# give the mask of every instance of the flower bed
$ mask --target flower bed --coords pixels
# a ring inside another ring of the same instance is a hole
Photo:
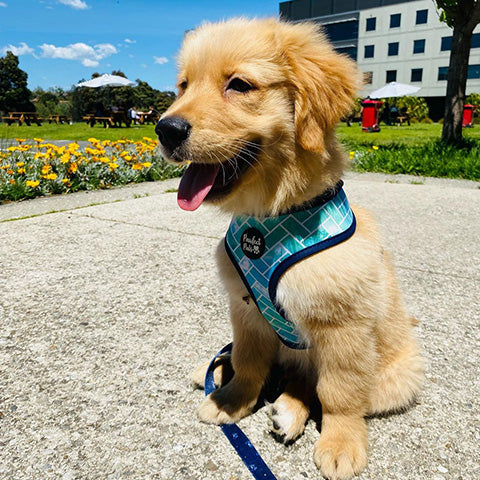
[[[101,141],[94,138],[89,139],[89,145],[82,149],[76,142],[63,146],[58,146],[35,137],[33,144],[24,139],[16,138],[17,144],[0,151],[0,203],[45,195],[74,192],[80,190],[90,190],[146,181],[152,181],[181,176],[183,170],[165,162],[157,150],[158,141],[145,137],[140,142],[125,139],[114,141],[107,140]]]

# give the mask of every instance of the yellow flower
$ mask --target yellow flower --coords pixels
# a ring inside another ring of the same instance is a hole
[[[371,147],[375,150],[378,150],[379,148],[379,147],[374,145],[374,146]]]
[[[71,163],[68,169],[68,173],[74,173],[78,170],[78,166],[77,163],[73,162],[74,163]]]
[[[143,164],[142,162],[142,166],[145,168],[149,168],[152,164],[151,162],[144,162]]]
[[[120,155],[124,160],[128,162],[128,161],[132,160],[132,156],[131,156],[127,154],[125,155]]]
[[[354,158],[355,153],[354,151],[350,151],[349,154],[349,158],[352,159]]]
[[[138,163],[132,165],[132,169],[136,170],[140,170],[142,169],[142,165]]]
[[[38,180],[34,181],[28,180],[26,182],[26,186],[34,188],[38,186],[40,182]]]
[[[46,176],[45,178],[49,180],[55,180],[57,178],[57,174],[55,173],[51,173],[47,175]]]
[[[22,167],[26,164],[23,162],[18,162],[16,163],[17,167]]]
[[[47,164],[42,167],[41,172],[44,176],[45,175],[49,173],[51,169],[51,165],[49,164]]]
[[[10,178],[9,183],[13,185],[13,184],[17,183],[15,181],[15,179],[11,179]]]
[[[26,141],[26,139],[22,138],[16,138],[15,140],[19,143],[21,144],[22,143]]]
[[[25,168],[19,168],[17,171],[18,174],[24,174],[26,172]]]
[[[110,170],[112,171],[116,169],[117,167],[118,169],[118,164],[113,162],[112,162],[110,163],[109,164]]]
[[[14,173],[12,169],[8,169],[7,172],[7,174],[12,175]]]
[[[65,184],[69,182],[69,180],[64,178],[64,179],[61,180],[62,183]]]
[[[60,160],[62,164],[68,163],[70,160],[71,156],[70,152],[66,153],[65,152],[62,156],[61,154]]]
[[[41,138],[35,138],[34,136],[34,141],[38,143],[42,143],[44,140]]]
[[[98,143],[101,141],[93,137],[90,138],[88,138],[88,141],[93,144]]]

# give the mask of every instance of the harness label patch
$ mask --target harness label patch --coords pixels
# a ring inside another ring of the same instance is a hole
[[[265,250],[265,240],[262,234],[258,229],[254,228],[248,228],[242,232],[241,237],[240,245],[243,252],[248,258],[253,259],[258,259],[264,254]]]

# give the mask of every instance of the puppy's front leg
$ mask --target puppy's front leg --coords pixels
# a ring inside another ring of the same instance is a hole
[[[360,321],[352,324],[349,320],[346,325],[334,325],[324,326],[315,334],[318,341],[316,355],[319,365],[319,377],[317,387],[317,393],[322,406],[322,417],[321,434],[315,445],[314,458],[316,465],[329,480],[345,480],[362,471],[367,462],[367,427],[364,417],[368,410],[368,402],[376,360],[375,347],[371,328]]]
[[[217,256],[220,272],[228,291],[230,299],[230,313],[233,330],[233,347],[231,361],[234,372],[233,378],[225,385],[211,393],[200,406],[197,412],[200,419],[205,422],[214,424],[233,423],[248,415],[256,404],[258,396],[268,374],[278,349],[279,340],[273,330],[260,313],[252,299],[248,299],[248,293],[236,271],[227,256],[222,242],[217,250]]]
[[[253,303],[254,310],[235,302],[231,306],[231,312],[233,328],[233,337],[232,364],[234,375],[230,382],[213,392],[206,398],[197,411],[200,420],[209,423],[219,424],[236,422],[250,413],[257,401],[258,396],[272,365],[278,346],[278,341],[273,331],[261,316]]]

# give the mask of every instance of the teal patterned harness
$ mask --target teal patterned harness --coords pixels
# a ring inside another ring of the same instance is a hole
[[[344,241],[354,233],[356,224],[354,216],[340,182],[334,191],[317,198],[306,208],[279,216],[258,218],[247,216],[233,217],[225,238],[226,251],[261,313],[287,347],[299,349],[308,348],[307,344],[292,322],[288,319],[276,300],[277,285],[282,274],[293,264],[306,257]]]

